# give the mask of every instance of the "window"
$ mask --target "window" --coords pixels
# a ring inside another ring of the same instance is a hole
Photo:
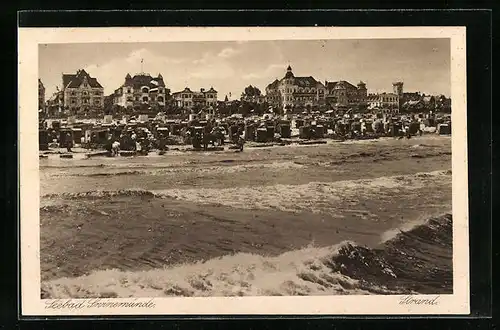
[[[83,99],[83,103],[87,104],[88,102],[89,104],[89,100],[87,99]]]
[[[89,94],[85,91],[84,90],[83,95],[87,96],[85,95],[87,95]]]
[[[95,95],[100,95],[100,92],[99,91],[95,91],[94,94]]]
[[[132,100],[133,102],[133,98],[131,97],[127,97],[127,101],[131,102]]]
[[[143,102],[147,102],[148,100],[148,98],[149,97],[145,96],[142,98]]]
[[[139,97],[135,97],[135,100],[138,101],[139,101]]]
[[[87,88],[88,86],[88,84],[86,83],[84,83],[84,87]]]
[[[148,93],[148,91],[149,91],[147,87],[143,87],[145,88],[142,88],[142,92],[144,93]]]
[[[74,104],[76,103],[76,100],[75,99],[71,99],[71,103]]]
[[[100,100],[99,99],[95,99],[94,102],[94,104],[100,104]]]
[[[161,88],[159,88],[158,91],[159,93],[163,93],[163,89]]]
[[[130,88],[128,88],[127,91],[127,93],[131,93],[132,92]]]
[[[164,97],[160,96],[157,98],[158,102],[163,102],[163,98]]]
[[[73,90],[71,93],[72,96],[75,96],[75,92]]]

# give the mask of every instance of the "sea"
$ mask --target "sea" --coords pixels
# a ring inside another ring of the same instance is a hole
[[[40,160],[40,246],[42,298],[205,296],[247,296],[377,294],[440,294],[453,292],[451,185],[451,138],[432,134],[410,139],[386,139],[338,142],[303,146],[293,145],[246,149],[242,151],[194,152],[170,151],[163,155],[110,158],[106,157],[86,158],[81,154],[69,160],[53,155]]]

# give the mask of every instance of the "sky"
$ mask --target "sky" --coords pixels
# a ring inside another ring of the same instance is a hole
[[[104,86],[105,95],[109,95],[123,84],[127,73],[132,75],[145,72],[155,76],[161,73],[167,87],[173,92],[189,87],[193,90],[215,88],[218,92],[218,98],[222,101],[227,94],[230,99],[238,99],[247,85],[256,86],[265,94],[265,87],[271,82],[284,76],[288,64],[292,67],[295,76],[312,76],[320,82],[346,80],[355,85],[361,80],[366,83],[369,93],[392,92],[392,82],[404,81],[404,92],[421,92],[427,94],[443,94],[449,97],[451,92],[450,53],[450,39],[367,39],[362,40],[300,40],[199,42],[125,43],[39,44],[39,77],[45,86],[47,100],[56,90],[56,85],[61,89],[62,73],[74,73],[79,69],[84,69]]]

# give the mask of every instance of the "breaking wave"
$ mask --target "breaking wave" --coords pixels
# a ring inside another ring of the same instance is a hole
[[[96,191],[48,194],[41,197],[45,200],[63,198],[69,200],[121,197],[141,197],[174,199],[201,204],[208,204],[226,206],[244,209],[273,209],[290,212],[298,212],[309,210],[315,213],[325,211],[334,202],[362,196],[392,194],[399,192],[407,194],[430,185],[435,186],[440,184],[447,186],[451,186],[451,170],[394,176],[369,179],[351,180],[329,182],[312,182],[300,185],[291,185],[279,184],[268,186],[253,186],[217,189],[218,188],[200,188],[155,190],[129,189],[110,191]]]
[[[324,295],[359,294],[443,294],[452,292],[452,215],[447,214],[428,220],[408,230],[401,230],[374,249],[358,245],[354,242],[346,242],[330,247],[309,247],[284,253],[276,257],[268,257],[247,253],[239,253],[209,260],[205,262],[175,265],[159,269],[144,271],[120,271],[115,269],[95,271],[88,275],[75,278],[63,278],[42,282],[41,298],[90,298],[189,296]]]

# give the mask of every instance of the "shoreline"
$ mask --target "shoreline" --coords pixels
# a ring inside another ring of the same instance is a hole
[[[192,150],[192,145],[173,145],[160,156],[158,149],[150,151],[148,155],[136,155],[130,156],[112,157],[104,155],[107,151],[102,149],[91,152],[87,149],[78,147],[72,148],[74,152],[67,152],[65,148],[57,148],[39,151],[39,158],[52,158],[63,155],[73,155],[72,159],[105,158],[123,158],[138,157],[142,158],[168,156],[172,156],[178,153],[191,153],[195,154],[212,153],[228,154],[241,152],[238,150],[230,149],[231,144],[225,144],[224,146],[215,148],[223,148],[223,150],[214,150],[210,148],[207,150]],[[380,137],[380,138],[346,140],[339,140],[326,138],[315,140],[303,140],[299,139],[296,141],[262,143],[254,142],[246,142],[243,152],[246,150],[260,150],[264,149],[285,147],[292,148],[308,147],[321,145],[354,144],[368,144],[389,141],[397,141],[399,138],[391,137]],[[445,135],[425,134],[422,136],[415,136],[410,139],[403,138],[403,140],[411,140],[442,139],[451,139],[451,136]]]

